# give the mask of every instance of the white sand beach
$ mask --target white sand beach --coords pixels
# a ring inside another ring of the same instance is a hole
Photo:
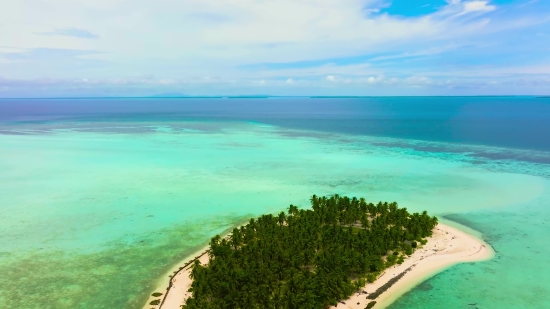
[[[182,305],[190,294],[187,292],[191,285],[192,281],[189,277],[192,265],[191,261],[198,258],[201,263],[204,264],[208,263],[209,257],[207,253],[208,247],[205,248],[197,252],[174,267],[165,276],[166,280],[154,291],[159,292],[164,294],[159,297],[150,296],[143,308],[145,309],[156,308],[169,308],[180,309]],[[150,302],[157,299],[164,300],[162,306],[158,305],[150,305]],[[172,284],[169,290],[168,290],[171,281]]]
[[[388,289],[375,299],[376,303],[375,308],[385,308],[399,297],[411,289],[418,284],[439,272],[451,266],[459,263],[479,261],[490,259],[495,253],[490,246],[479,239],[453,227],[441,223],[436,226],[433,234],[428,240],[427,244],[421,248],[416,250],[405,262],[387,269],[374,283],[368,284],[362,289],[368,293],[372,293],[392,279],[408,269],[407,273]],[[368,294],[356,293],[350,298],[331,308],[364,309],[367,304],[374,300],[367,299]]]
[[[406,271],[405,275],[375,299],[377,303],[374,308],[384,308],[413,287],[438,272],[458,263],[479,261],[489,259],[495,254],[492,248],[481,240],[456,228],[440,223],[434,230],[433,234],[428,240],[427,244],[416,250],[404,263],[389,268],[373,283],[367,284],[360,292],[353,295],[348,299],[331,308],[339,308],[362,309],[372,300],[366,298],[369,294],[374,292],[393,278]],[[159,308],[166,309],[178,309],[191,294],[187,292],[191,285],[192,281],[189,277],[191,265],[184,266],[194,259],[200,256],[199,261],[204,264],[208,262],[208,255],[205,248],[172,269],[167,276],[173,276],[156,290],[168,294],[160,297],[151,297],[143,309]],[[153,306],[148,303],[154,299],[164,299],[162,305]],[[172,281],[170,289],[166,290]],[[369,293],[364,295],[363,291]]]

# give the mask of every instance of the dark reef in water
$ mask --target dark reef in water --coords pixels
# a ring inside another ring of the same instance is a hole
[[[368,295],[366,299],[375,299],[392,286],[399,280],[408,272],[413,269],[411,268],[415,266],[414,264],[413,266],[408,268],[404,271],[388,281],[388,282],[383,285],[374,292]]]

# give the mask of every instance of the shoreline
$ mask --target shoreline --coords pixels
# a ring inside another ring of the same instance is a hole
[[[435,228],[432,236],[428,238],[427,244],[419,248],[401,264],[397,264],[385,270],[374,283],[369,283],[359,292],[355,293],[349,298],[329,308],[363,309],[370,301],[376,301],[374,308],[385,308],[404,294],[420,283],[447,268],[460,263],[488,260],[494,256],[494,252],[491,246],[476,237],[447,224],[439,223]],[[204,248],[179,263],[166,274],[171,279],[162,283],[155,291],[163,293],[159,298],[150,296],[143,308],[148,309],[178,309],[191,294],[187,291],[193,281],[189,278],[192,262],[197,259],[203,264],[208,263],[208,246]],[[161,303],[157,305],[150,305],[151,300],[160,299]],[[373,299],[369,299],[370,295],[377,291],[379,295]]]
[[[187,290],[190,288],[192,281],[189,277],[192,264],[197,259],[203,264],[207,263],[209,258],[208,254],[209,250],[209,246],[204,246],[203,248],[192,254],[184,260],[177,264],[161,277],[164,278],[169,277],[169,280],[162,280],[162,283],[153,291],[162,293],[162,295],[158,297],[154,297],[150,294],[146,302],[143,307],[143,309],[171,308],[180,309],[180,308],[187,296]],[[150,302],[158,299],[161,301],[159,305],[151,305]],[[184,281],[188,281],[184,285]],[[176,303],[181,300],[181,303]]]
[[[482,261],[491,259],[494,255],[494,251],[490,245],[472,235],[450,225],[439,223],[434,230],[433,235],[428,238],[427,244],[419,248],[400,265],[395,265],[385,270],[374,283],[368,283],[362,290],[369,293],[355,293],[349,298],[330,308],[364,309],[369,302],[376,301],[375,309],[387,307],[401,296],[419,284],[440,272],[450,267],[461,263]],[[396,277],[400,277],[374,299],[368,299],[369,295],[373,293]]]

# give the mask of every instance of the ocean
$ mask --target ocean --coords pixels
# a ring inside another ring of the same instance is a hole
[[[428,279],[398,299],[390,308],[550,308],[550,248],[546,245],[550,222],[550,100],[533,97],[374,97],[368,98],[174,98],[52,99],[0,99],[0,278],[0,308],[141,308],[172,266],[207,243],[211,237],[260,214],[280,212],[292,204],[307,208],[309,196],[337,194],[364,197],[370,201],[395,201],[412,211],[426,211],[474,230],[495,249],[496,257],[490,261],[456,265]]]

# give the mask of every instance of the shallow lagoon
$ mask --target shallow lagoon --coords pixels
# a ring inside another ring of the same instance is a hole
[[[176,122],[112,122],[68,122],[4,125],[0,137],[0,248],[0,307],[13,308],[139,308],[169,267],[209,241],[210,237],[260,213],[281,211],[291,203],[306,207],[311,194],[342,194],[362,196],[371,201],[389,200],[416,211],[427,210],[478,230],[497,252],[496,259],[487,262],[455,266],[420,285],[391,306],[397,308],[441,308],[501,308],[512,301],[519,308],[543,308],[549,303],[550,285],[542,277],[550,273],[549,248],[543,245],[550,218],[548,191],[549,167],[543,163],[493,159],[474,154],[507,154],[516,150],[462,145],[459,152],[451,144],[295,130],[255,123],[198,121]],[[533,157],[542,155],[533,151]]]

